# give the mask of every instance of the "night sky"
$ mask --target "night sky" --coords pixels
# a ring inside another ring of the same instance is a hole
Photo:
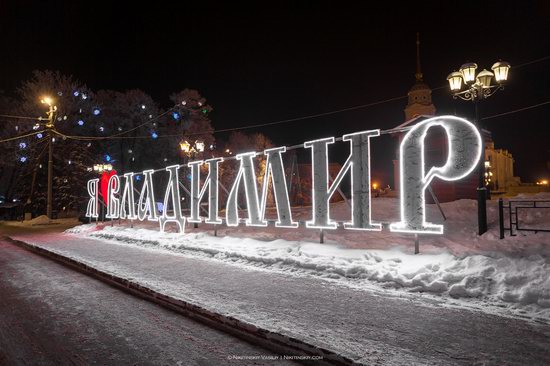
[[[480,103],[481,118],[550,101],[550,59],[519,67],[513,67],[550,55],[550,2],[500,2],[410,2],[407,7],[398,2],[350,8],[340,2],[306,2],[284,8],[250,7],[232,5],[217,7],[199,2],[133,2],[117,8],[90,1],[51,2],[3,1],[0,5],[1,75],[0,88],[9,94],[36,69],[52,69],[73,75],[94,90],[139,88],[148,93],[164,107],[170,107],[169,94],[187,88],[197,88],[214,108],[211,118],[216,129],[237,127],[322,113],[406,95],[413,84],[416,64],[416,31],[420,32],[422,70],[425,82],[433,89],[433,100],[439,114],[455,114],[472,119],[472,103],[452,99],[447,87],[446,76],[467,61],[477,62],[480,69],[488,68],[499,59],[512,63],[507,89]],[[550,175],[546,162],[550,160],[550,104],[526,111],[484,121],[484,126],[492,131],[496,147],[510,150],[515,158],[515,173],[528,183]],[[404,98],[372,107],[248,131],[265,133],[278,145],[291,145],[312,139],[374,128],[390,128],[404,122]],[[385,173],[390,167],[395,141],[382,136],[373,146],[374,167],[385,183],[391,183]]]

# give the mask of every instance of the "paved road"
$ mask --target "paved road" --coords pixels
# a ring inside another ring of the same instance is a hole
[[[32,234],[21,239],[90,264],[99,269],[140,283],[155,290],[243,320],[335,351],[367,365],[550,365],[550,326],[516,319],[509,319],[485,313],[441,306],[430,306],[423,301],[406,298],[390,297],[368,291],[359,290],[311,277],[294,276],[260,269],[253,269],[192,255],[161,251],[64,234]]]
[[[19,248],[0,239],[0,365],[148,365],[152,364],[173,365],[284,365],[292,363],[284,361],[228,359],[229,356],[274,356],[274,354],[145,301],[127,294],[82,274],[70,270],[54,262]]]

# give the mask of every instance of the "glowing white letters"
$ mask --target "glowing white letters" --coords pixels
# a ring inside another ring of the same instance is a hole
[[[134,184],[133,186],[134,172],[124,174],[125,179],[125,183],[121,200],[119,217],[122,219],[128,219],[132,220],[137,219],[136,211],[134,201]]]
[[[267,202],[267,196],[270,178],[271,178],[274,194],[276,209],[277,209],[278,221],[274,223],[276,227],[298,227],[298,223],[292,221],[292,217],[283,163],[281,154],[286,152],[286,147],[279,147],[265,150],[263,154],[267,155],[266,166],[266,170],[264,175],[261,202],[261,217],[264,221]]]
[[[141,221],[146,218],[150,221],[158,221],[158,216],[156,206],[153,184],[153,178],[152,176],[154,172],[152,169],[143,171],[144,180],[141,192],[139,198],[137,210],[138,218]]]
[[[371,200],[370,189],[370,137],[380,135],[379,130],[359,132],[342,136],[344,141],[350,141],[350,154],[329,189],[328,152],[328,145],[334,143],[334,138],[328,138],[305,142],[303,147],[312,149],[312,186],[313,218],[305,224],[308,228],[335,229],[338,224],[330,219],[330,200],[347,172],[351,169],[352,192],[351,196],[352,206],[352,221],[345,224],[345,228],[350,229],[380,231],[382,225],[378,223],[374,224],[371,220],[370,205]]]
[[[87,206],[86,217],[90,217],[97,218],[98,216],[98,205],[99,183],[99,179],[98,178],[87,181],[87,188],[90,198]]]
[[[480,134],[473,124],[464,119],[452,116],[442,116],[428,119],[414,126],[405,136],[400,147],[400,187],[401,191],[400,204],[401,221],[390,225],[390,230],[396,232],[420,233],[443,234],[443,226],[425,222],[425,190],[435,176],[447,181],[451,181],[461,179],[472,172],[480,158],[482,142]],[[446,132],[448,147],[448,155],[446,163],[441,167],[431,167],[427,174],[424,162],[425,157],[424,150],[424,140],[429,129],[434,126],[442,126]]]
[[[201,190],[199,187],[200,183],[200,166],[205,162],[201,161],[196,161],[187,164],[191,169],[191,215],[187,221],[201,223],[201,218],[199,215],[200,202],[205,194],[207,186],[209,189],[208,217],[205,222],[211,224],[221,224],[222,220],[218,216],[218,191],[219,187],[218,178],[218,171],[219,163],[223,161],[223,158],[215,158],[206,160],[209,171]]]
[[[175,222],[178,226],[179,232],[184,233],[185,219],[182,214],[181,207],[181,201],[179,189],[179,182],[178,173],[179,165],[165,167],[165,170],[169,172],[169,178],[166,189],[163,205],[163,212],[159,219],[160,230],[164,232],[166,222]],[[171,199],[173,214],[168,216],[169,205]]]
[[[370,138],[381,135],[379,130],[372,130],[352,134],[344,135],[342,140],[350,142],[350,155],[347,161],[350,161],[351,177],[351,199],[352,219],[351,223],[345,223],[344,226],[347,229],[378,231],[382,229],[381,223],[373,223],[371,217],[371,201],[370,146]]]
[[[481,156],[481,137],[474,125],[466,120],[451,116],[445,116],[428,119],[417,124],[404,136],[400,148],[400,221],[388,225],[391,232],[442,234],[444,226],[426,222],[425,207],[425,190],[435,177],[448,181],[462,179],[474,170]],[[173,165],[165,168],[169,175],[164,196],[163,214],[158,216],[153,183],[153,170],[143,171],[143,185],[136,205],[134,199],[134,173],[124,173],[125,183],[121,188],[120,176],[113,175],[108,182],[108,204],[106,217],[159,221],[160,230],[164,232],[166,223],[174,222],[178,225],[179,231],[183,232],[186,221],[199,223],[204,219],[200,215],[200,203],[208,190],[208,216],[204,222],[211,224],[223,224],[219,214],[219,166],[224,158],[214,158],[203,161],[196,161],[186,164],[191,171],[190,204],[190,215],[187,219],[182,212],[178,172],[181,165]],[[349,141],[350,149],[349,156],[335,178],[333,183],[329,185],[328,146],[336,141],[333,137],[305,142],[302,146],[311,149],[312,183],[312,219],[305,224],[307,228],[335,229],[339,225],[330,218],[330,200],[349,170],[351,181],[351,221],[344,223],[344,229],[355,230],[381,231],[382,225],[371,220],[371,190],[370,139],[380,135],[380,130],[369,130],[342,136],[342,141]],[[229,226],[237,226],[240,222],[237,201],[243,180],[248,216],[245,222],[247,226],[267,226],[269,220],[265,219],[270,183],[273,188],[273,196],[277,212],[276,227],[298,228],[298,222],[293,222],[282,155],[286,150],[285,146],[265,150],[266,167],[259,197],[258,190],[258,179],[255,174],[254,159],[260,154],[255,152],[238,154],[239,168],[226,201],[225,223]],[[446,132],[448,156],[444,165],[440,167],[425,167],[425,138],[430,127],[441,126]],[[98,217],[99,193],[99,179],[91,179],[87,184],[89,199],[86,212],[86,217]],[[200,181],[200,166],[208,164],[208,173],[201,188]],[[119,200],[120,190],[123,196]]]
[[[120,187],[120,180],[117,175],[113,175],[109,178],[108,185],[108,201],[106,218],[119,218],[119,211],[120,203],[119,199],[115,195],[119,193]]]
[[[227,201],[226,216],[226,221],[228,226],[237,226],[239,222],[237,202],[238,190],[241,180],[244,180],[248,215],[246,222],[246,226],[267,226],[268,222],[265,218],[265,214],[267,203],[267,196],[270,180],[272,183],[278,219],[274,226],[281,227],[297,227],[298,223],[292,221],[289,199],[281,153],[286,152],[286,147],[277,147],[279,148],[266,149],[263,154],[267,156],[266,163],[266,167],[263,179],[262,195],[259,200],[254,168],[253,159],[257,154],[254,152],[241,154],[237,155],[237,159],[241,162],[237,176],[235,180]]]
[[[245,186],[245,191],[248,215],[248,219],[246,221],[246,226],[267,226],[267,221],[263,220],[260,208],[253,161],[252,159],[256,156],[256,152],[248,152],[250,153],[237,154],[236,159],[240,161],[240,167],[227,200],[226,211],[226,224],[229,226],[237,226],[239,222],[238,208],[237,203],[239,187],[241,180],[244,180]]]
[[[350,162],[349,158],[341,169],[330,190],[329,188],[328,153],[328,144],[333,144],[335,140],[331,137],[307,142],[303,143],[305,148],[311,148],[312,155],[312,220],[306,223],[307,228],[335,229],[338,224],[330,220],[329,209],[329,201],[348,168],[349,170]]]

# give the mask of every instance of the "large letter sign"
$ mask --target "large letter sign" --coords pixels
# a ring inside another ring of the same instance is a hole
[[[86,217],[90,217],[97,218],[98,216],[98,205],[99,183],[99,179],[98,178],[87,181],[87,187],[88,193],[90,198],[87,206]]]
[[[261,212],[259,202],[254,166],[252,158],[256,157],[256,152],[251,152],[247,153],[239,154],[235,157],[240,161],[240,167],[227,200],[226,215],[226,222],[228,226],[237,226],[239,223],[238,206],[237,205],[238,193],[241,180],[244,180],[248,217],[246,221],[246,226],[267,226],[267,222],[261,217]]]
[[[352,222],[344,224],[345,228],[350,229],[376,231],[380,231],[382,228],[380,223],[373,223],[371,216],[371,205],[370,144],[370,138],[381,135],[379,130],[368,131],[345,135],[343,137],[343,141],[350,140],[351,152],[348,161],[350,161],[351,177]]]
[[[150,221],[157,221],[158,217],[154,193],[153,180],[152,176],[154,172],[153,170],[147,170],[143,172],[144,180],[141,192],[139,198],[137,210],[138,215],[138,219],[142,221],[146,218]]]
[[[350,141],[351,153],[329,188],[328,155],[328,144],[334,143],[334,138],[321,139],[304,143],[304,147],[312,149],[312,185],[313,219],[305,224],[309,228],[332,229],[337,228],[337,223],[330,220],[329,210],[330,200],[347,172],[351,168],[352,194],[352,222],[344,226],[349,229],[381,231],[381,224],[372,224],[370,210],[370,136],[379,136],[379,130],[371,130],[343,136],[343,140]]]
[[[270,178],[271,178],[274,194],[278,218],[278,221],[274,223],[276,227],[298,227],[298,223],[292,221],[292,218],[284,170],[281,153],[286,152],[286,147],[279,147],[265,150],[263,154],[267,155],[266,166],[266,170],[264,176],[261,203],[261,219],[264,221],[267,202],[267,196]]]
[[[391,232],[443,234],[443,225],[426,222],[425,192],[432,180],[437,177],[447,182],[462,179],[474,170],[481,157],[482,140],[479,132],[473,124],[464,119],[452,116],[442,116],[421,121],[410,129],[403,138],[400,147],[400,217],[398,222],[387,223]],[[174,165],[164,168],[164,174],[169,174],[164,195],[162,215],[158,215],[153,182],[153,170],[142,171],[143,181],[137,204],[134,193],[134,173],[125,173],[123,187],[120,176],[114,175],[108,180],[106,217],[158,221],[162,232],[167,222],[175,222],[180,232],[184,232],[186,222],[200,223],[204,220],[208,224],[218,225],[224,222],[219,213],[219,171],[224,158],[219,157],[190,162],[186,166]],[[325,229],[335,229],[343,225],[330,218],[330,200],[349,172],[351,184],[351,216],[349,221],[344,221],[343,228],[347,230],[382,231],[382,223],[373,221],[371,213],[371,139],[383,133],[394,133],[394,130],[382,131],[376,129],[343,135],[340,141],[349,142],[350,151],[346,160],[331,184],[330,180],[328,147],[337,140],[333,137],[304,142],[303,147],[311,150],[312,206],[311,219],[305,223],[306,228]],[[293,221],[283,157],[287,147],[277,147],[264,150],[265,170],[263,177],[256,177],[254,159],[263,152],[247,152],[226,159],[236,159],[239,163],[239,168],[228,195],[225,207],[225,225],[238,226],[241,222],[238,203],[239,192],[244,190],[247,216],[245,225],[265,227],[274,222],[275,227],[295,228],[299,226],[299,222]],[[425,141],[428,131],[435,126],[440,126],[445,130],[448,155],[443,166],[425,166]],[[87,217],[98,217],[99,194],[104,194],[97,178],[87,182],[89,198],[86,213]],[[277,220],[265,219],[270,188],[277,212]],[[180,186],[189,194],[190,215],[185,218],[181,205]],[[179,169],[189,169],[191,173],[190,191],[179,180]],[[201,217],[201,202],[208,193],[208,217]],[[201,168],[205,163],[208,167],[208,173],[201,186]],[[158,177],[163,183],[167,179]]]
[[[159,219],[160,229],[163,233],[167,222],[175,222],[178,226],[180,232],[184,232],[185,220],[182,214],[181,207],[181,201],[178,182],[179,183],[178,173],[179,165],[165,167],[165,170],[169,172],[169,178],[165,193],[163,205],[163,212]],[[173,215],[168,215],[170,200],[172,203],[171,207],[173,211]]]
[[[124,173],[125,182],[120,207],[120,212],[119,217],[122,219],[128,219],[132,220],[137,219],[136,210],[134,202],[134,184],[133,186],[134,172]]]
[[[443,226],[425,222],[425,191],[430,182],[436,177],[449,181],[458,180],[468,175],[476,167],[481,155],[482,140],[480,134],[473,124],[464,119],[450,116],[429,119],[418,124],[405,135],[400,147],[400,182],[401,196],[400,203],[401,222],[390,224],[390,231],[399,232],[443,234]],[[442,126],[446,132],[448,147],[448,155],[446,163],[441,167],[430,167],[427,175],[424,160],[424,140],[429,129],[434,126]]]
[[[219,188],[218,177],[218,173],[219,163],[223,161],[223,158],[214,158],[206,160],[209,168],[208,174],[201,190],[200,187],[200,167],[205,162],[201,161],[195,161],[187,164],[191,169],[191,215],[188,222],[201,223],[201,218],[199,215],[200,202],[205,194],[207,186],[209,190],[208,218],[204,222],[211,224],[221,224],[222,222],[218,215],[218,192]]]
[[[334,138],[332,137],[307,142],[303,143],[305,148],[311,148],[312,154],[312,212],[313,218],[305,224],[308,228],[335,229],[337,224],[329,220],[329,200],[337,187],[338,179],[335,180],[330,190],[328,186],[329,182],[328,161],[328,144],[334,144]],[[337,176],[343,176],[342,172],[346,172],[349,167],[349,162],[346,162]]]
[[[117,175],[113,175],[109,178],[108,185],[108,201],[106,218],[118,218],[119,214],[120,200],[115,196],[119,193],[120,187],[120,179]]]

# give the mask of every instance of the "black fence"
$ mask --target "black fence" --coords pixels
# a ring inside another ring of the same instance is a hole
[[[521,226],[518,213],[525,210],[534,209],[540,210],[543,209],[550,209],[550,200],[510,200],[505,203],[501,197],[498,204],[499,212],[499,234],[500,239],[504,239],[505,231],[508,230],[511,237],[516,235],[513,230],[517,231],[544,232],[550,232],[550,221],[548,227],[544,228],[538,227],[529,227]],[[506,216],[508,220],[509,227],[505,227]],[[505,216],[505,210],[507,211]]]

